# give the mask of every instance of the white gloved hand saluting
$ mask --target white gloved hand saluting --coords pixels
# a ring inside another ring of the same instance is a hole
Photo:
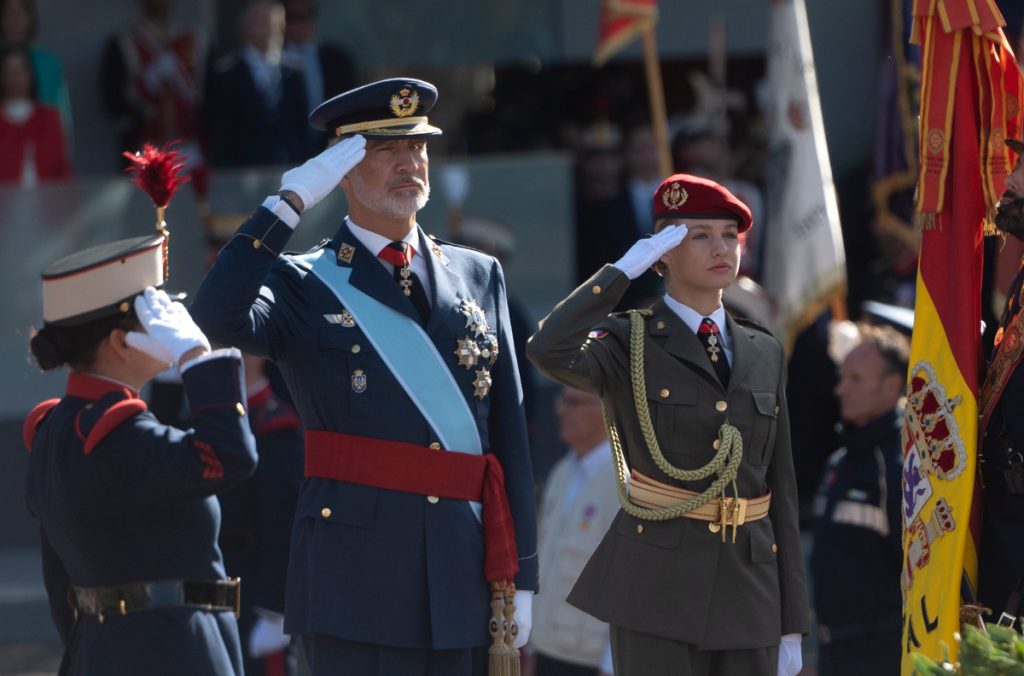
[[[281,191],[290,191],[296,194],[302,202],[301,209],[309,209],[325,197],[336,187],[349,171],[361,161],[365,155],[366,139],[360,135],[355,135],[330,147],[301,165],[286,172],[282,176]]]
[[[654,235],[639,240],[617,261],[613,265],[624,273],[632,280],[637,279],[666,253],[678,246],[686,236],[688,229],[685,224],[667,226]]]
[[[172,301],[164,291],[148,287],[144,292],[135,298],[135,311],[146,333],[131,331],[126,336],[127,345],[147,353],[160,361],[178,365],[183,355],[196,348],[203,348],[209,352],[210,345],[206,337],[195,323],[185,307],[181,303]]]

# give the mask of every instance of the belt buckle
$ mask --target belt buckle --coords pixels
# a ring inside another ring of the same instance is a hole
[[[726,532],[729,525],[733,526],[732,543],[736,543],[736,534],[738,526],[745,523],[748,502],[746,498],[724,497],[718,499],[718,506],[715,521],[722,529],[722,543],[726,542]]]
[[[1013,628],[1016,621],[1016,617],[1004,611],[1001,614],[997,622],[998,626]]]
[[[233,588],[235,589],[234,610],[234,614],[237,620],[240,616],[241,581],[239,577],[232,578],[229,578],[229,582],[234,583]]]

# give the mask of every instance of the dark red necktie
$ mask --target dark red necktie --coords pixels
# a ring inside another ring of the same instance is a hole
[[[390,243],[378,253],[378,257],[394,265],[394,278],[399,285],[404,295],[408,297],[421,317],[421,322],[426,325],[430,312],[429,303],[422,285],[417,275],[411,270],[411,263],[415,253],[415,249],[405,241],[395,241]]]
[[[718,325],[710,318],[704,317],[698,329],[698,336],[704,346],[705,350],[720,381],[723,386],[728,386],[731,371],[725,352],[721,334]]]

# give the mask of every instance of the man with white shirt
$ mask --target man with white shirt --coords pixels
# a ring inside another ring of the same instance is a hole
[[[285,632],[301,635],[313,675],[483,676],[487,668],[492,606],[514,602],[514,622],[498,647],[509,662],[529,635],[532,594],[537,587],[536,529],[532,470],[501,266],[491,256],[427,236],[415,219],[429,197],[427,140],[442,132],[426,118],[438,96],[433,84],[411,78],[392,78],[348,91],[324,102],[310,115],[312,126],[339,140],[318,156],[282,175],[281,192],[267,198],[224,247],[197,293],[191,312],[216,340],[273,360],[280,368],[305,428],[305,477],[294,522],[285,604]],[[333,237],[303,255],[281,253],[303,214],[339,185],[346,195],[350,212]]]
[[[607,624],[568,604],[565,600],[584,565],[597,546],[619,509],[612,458],[602,415],[600,398],[566,386],[557,398],[555,411],[559,422],[559,436],[570,450],[553,468],[544,491],[539,512],[539,553],[543,584],[535,599],[534,630],[530,645],[534,652],[535,676],[596,676],[609,646],[609,632]]]
[[[760,326],[731,317],[722,306],[722,293],[737,277],[740,260],[739,236],[753,225],[750,210],[721,184],[695,176],[679,174],[665,178],[653,196],[654,236],[637,241],[616,263],[606,265],[553,309],[527,345],[527,355],[542,372],[561,383],[599,396],[606,410],[621,509],[570,593],[568,602],[610,625],[612,660],[616,675],[657,676],[793,676],[801,669],[801,636],[809,631],[810,623],[785,396],[785,354],[780,342]],[[666,280],[666,295],[647,309],[611,314],[631,282],[653,265]]]

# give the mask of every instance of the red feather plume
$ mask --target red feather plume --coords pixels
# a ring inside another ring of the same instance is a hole
[[[132,163],[124,170],[132,175],[132,182],[148,194],[158,209],[165,208],[180,185],[190,180],[189,176],[181,173],[186,164],[187,156],[183,156],[177,151],[169,149],[178,141],[171,141],[158,150],[154,145],[145,144],[139,153],[124,152],[123,155]]]

